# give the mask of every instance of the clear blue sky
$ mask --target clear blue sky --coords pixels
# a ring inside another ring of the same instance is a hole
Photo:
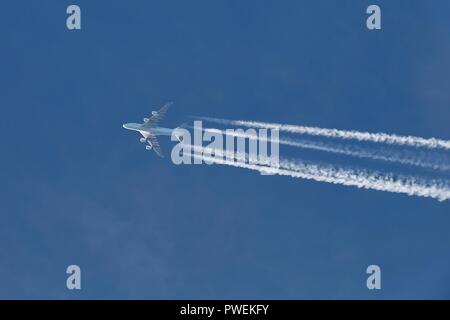
[[[123,130],[122,123],[137,121],[167,101],[175,101],[165,123],[171,127],[187,120],[190,114],[238,119],[250,119],[450,139],[450,3],[444,0],[346,1],[342,0],[276,1],[36,1],[8,0],[1,3],[0,36],[1,175],[0,198],[0,298],[278,298],[450,298],[450,203],[275,176],[262,176],[249,171],[217,166],[177,166],[144,150],[136,134]],[[376,3],[382,7],[382,31],[368,31],[365,26],[367,5]],[[65,24],[67,5],[77,3],[82,9],[82,31],[67,31]],[[372,263],[382,267],[382,291],[367,291],[365,268]],[[82,291],[67,291],[65,268],[72,263],[82,268]],[[170,154],[171,141],[162,139],[163,152]]]

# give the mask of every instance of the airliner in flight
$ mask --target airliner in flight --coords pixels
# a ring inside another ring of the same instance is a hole
[[[172,136],[173,129],[161,127],[159,126],[159,122],[163,119],[164,115],[172,104],[172,102],[169,102],[162,107],[159,111],[152,111],[151,116],[143,119],[144,123],[129,123],[123,124],[123,128],[130,130],[137,131],[143,136],[139,141],[143,143],[149,143],[146,146],[146,150],[154,150],[158,156],[163,157],[159,143],[156,137],[161,135],[168,136]]]

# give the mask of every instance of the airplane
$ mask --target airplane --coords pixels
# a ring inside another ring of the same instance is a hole
[[[146,150],[154,150],[158,156],[163,157],[159,143],[156,136],[172,136],[173,129],[161,127],[160,128],[159,123],[163,118],[169,107],[174,103],[170,102],[164,105],[159,111],[152,111],[150,118],[144,118],[142,124],[136,123],[127,123],[123,124],[123,128],[130,130],[137,131],[143,136],[140,140],[141,143],[149,143],[146,146]],[[180,142],[181,142],[181,138],[177,137]]]

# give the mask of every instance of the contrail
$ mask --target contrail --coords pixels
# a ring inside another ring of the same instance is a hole
[[[373,150],[369,148],[354,146],[333,145],[320,142],[303,141],[287,139],[280,139],[280,144],[284,144],[302,148],[310,149],[339,154],[361,158],[376,160],[413,166],[442,171],[450,171],[450,166],[442,163],[433,163],[427,162],[428,160],[416,154],[411,155],[409,158],[406,158],[399,153],[393,150]]]
[[[253,121],[234,120],[230,120],[218,118],[206,117],[195,117],[206,121],[228,125],[256,128],[278,129],[278,130],[292,133],[309,135],[314,136],[320,136],[330,138],[351,139],[361,141],[367,141],[377,143],[384,143],[394,145],[400,145],[418,147],[424,147],[434,149],[438,148],[441,149],[450,150],[450,141],[434,138],[426,138],[411,136],[401,136],[393,134],[381,133],[373,133],[350,130],[343,130],[304,126],[291,125]]]
[[[306,141],[302,140],[286,138],[280,138],[272,142],[302,148],[350,156],[395,163],[443,171],[450,171],[450,166],[442,163],[430,163],[425,159],[414,154],[409,158],[402,157],[399,153],[392,150],[387,150],[377,151],[367,148],[355,146],[346,146],[329,144],[321,142]],[[230,136],[259,140],[257,141],[269,142],[270,138],[266,138],[246,132],[240,132],[233,130],[227,130],[208,128],[203,128],[203,131],[208,132],[219,132],[224,135],[232,135]]]
[[[371,173],[365,170],[345,169],[313,164],[307,164],[300,161],[293,161],[283,160],[280,166],[284,169],[290,170],[296,174],[290,175],[294,177],[302,177],[301,174],[309,175],[309,179],[336,184],[340,184],[348,186],[355,186],[359,188],[371,189],[399,193],[404,193],[413,196],[431,197],[442,201],[450,199],[450,189],[448,185],[441,181],[431,180],[425,180],[417,178],[405,176],[400,176],[376,172]]]
[[[198,158],[213,163],[253,170],[270,175],[279,175],[305,179],[342,185],[375,190],[406,194],[412,196],[430,197],[442,201],[450,199],[450,189],[448,185],[442,181],[428,180],[405,176],[395,176],[391,174],[385,174],[378,172],[371,173],[367,171],[335,167],[308,163],[298,160],[281,160],[279,168],[255,164],[251,164],[223,159],[223,155],[220,157],[222,150],[213,149],[191,145],[187,145],[198,152],[211,151],[217,155],[214,157],[196,153],[190,153],[194,158]],[[242,157],[246,158],[246,155],[237,155],[237,158]]]

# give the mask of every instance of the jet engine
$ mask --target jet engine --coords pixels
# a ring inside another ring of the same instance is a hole
[[[150,150],[153,148],[149,145],[147,145],[146,148],[146,150]]]
[[[143,118],[143,120],[145,123],[149,121],[149,119],[147,118]]]
[[[141,139],[140,137],[140,142],[142,143],[146,142],[146,139],[142,137]]]
[[[156,115],[157,113],[157,111],[152,111],[152,115]]]

